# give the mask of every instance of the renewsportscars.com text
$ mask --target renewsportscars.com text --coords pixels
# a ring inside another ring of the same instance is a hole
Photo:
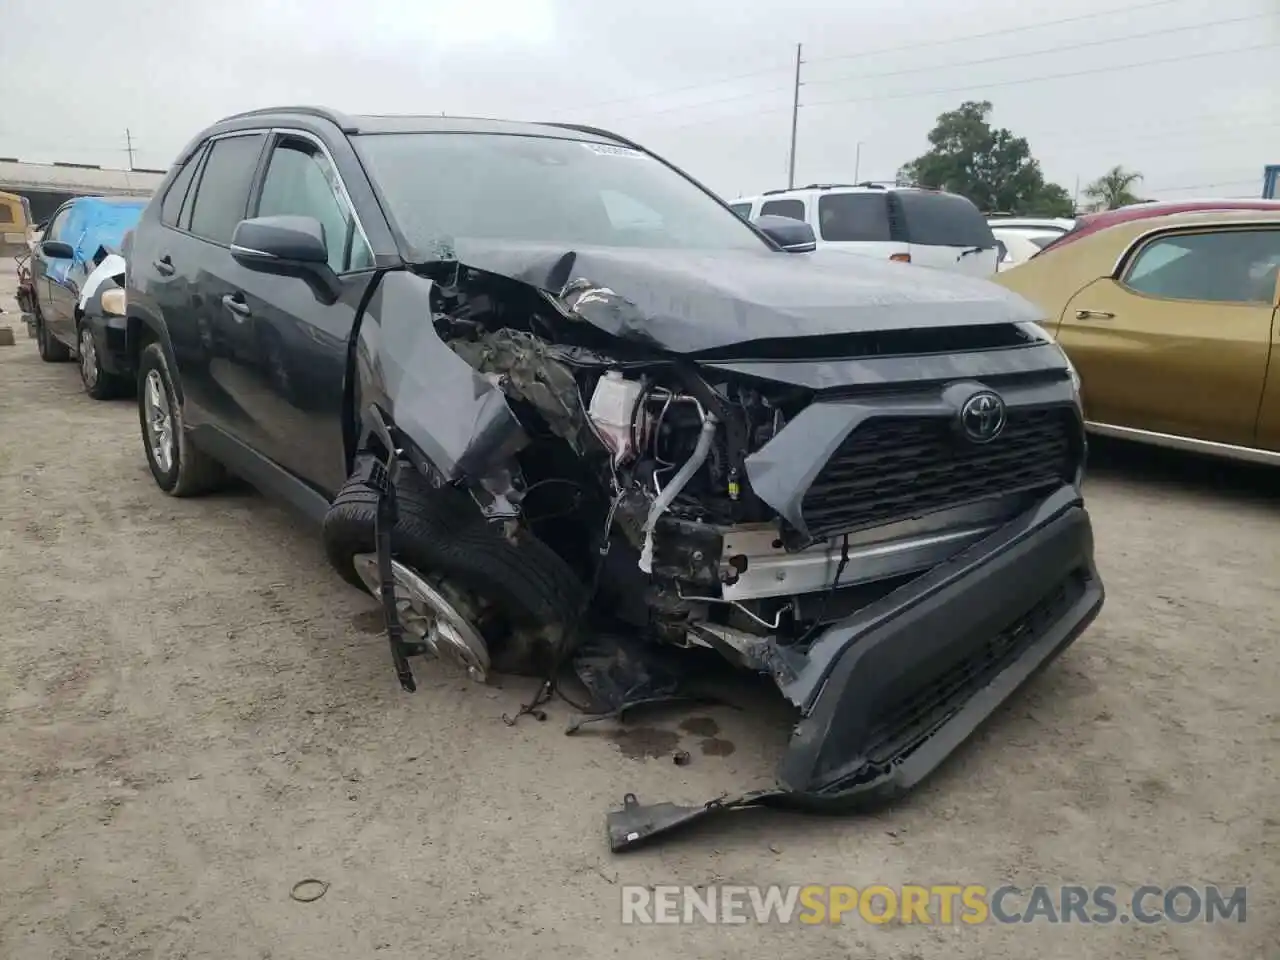
[[[621,921],[626,924],[745,924],[838,924],[847,922],[921,924],[1129,924],[1246,922],[1246,888],[1209,885],[1139,886],[1127,892],[1110,885],[1036,885],[1031,887],[937,884],[933,885],[873,885],[862,888],[844,885],[740,886],[623,886]]]

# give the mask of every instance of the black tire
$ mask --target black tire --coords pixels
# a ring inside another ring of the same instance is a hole
[[[129,381],[102,369],[96,345],[92,338],[92,331],[87,321],[83,319],[78,328],[79,362],[79,371],[86,394],[96,400],[109,400],[125,395],[130,385]]]
[[[392,537],[397,560],[419,571],[437,573],[494,604],[511,627],[565,628],[556,642],[571,642],[586,598],[583,585],[570,566],[544,542],[528,534],[514,544],[484,518],[466,493],[452,488],[434,489],[416,472],[403,473],[397,488],[398,523]],[[373,552],[377,492],[353,478],[337,494],[324,521],[324,543],[329,560],[343,578],[364,590],[353,564],[355,554]],[[509,642],[521,649],[492,650],[495,669],[530,673],[529,664],[537,662],[535,669],[544,668],[553,651],[534,649],[508,637]]]
[[[35,310],[36,322],[36,336],[39,355],[46,362],[64,362],[70,359],[71,353],[68,347],[60,342],[49,331],[37,302]]]
[[[177,400],[166,356],[159,342],[152,342],[143,349],[139,358],[137,387],[139,418],[144,450],[152,475],[160,489],[171,496],[180,497],[195,496],[215,489],[226,480],[225,470],[221,464],[195,445],[183,425],[181,406]],[[163,393],[162,402],[167,408],[170,427],[170,463],[166,469],[157,459],[151,440],[148,422],[148,380],[153,372],[158,376]]]

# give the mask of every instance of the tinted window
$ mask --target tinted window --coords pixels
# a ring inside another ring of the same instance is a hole
[[[1028,238],[1029,242],[1038,248],[1043,249],[1062,234],[1048,234],[1044,235],[1032,236]]]
[[[1126,285],[1137,292],[1164,299],[1248,303],[1272,303],[1275,295],[1277,272],[1280,267],[1280,230],[1255,230],[1169,236],[1152,241],[1140,251],[1131,263],[1124,279]]]
[[[257,209],[257,216],[292,215],[313,217],[320,222],[328,251],[328,264],[336,272],[368,268],[373,264],[370,251],[339,188],[337,174],[324,153],[311,142],[298,139],[283,139],[272,152]]]
[[[744,219],[749,219],[751,214],[752,204],[750,203],[741,203],[739,204],[731,204],[730,207],[735,213]]]
[[[762,206],[760,216],[771,215],[785,217],[801,221],[805,221],[805,206],[803,201],[798,199],[780,199],[767,201]]]
[[[974,204],[963,197],[950,194],[907,191],[900,191],[893,196],[902,214],[903,241],[913,244],[970,248],[974,247],[991,248],[995,243],[990,226]]]
[[[183,205],[194,174],[204,149],[200,149],[195,152],[182,168],[172,182],[163,200],[161,210],[161,219],[163,223],[172,226],[177,226]]]
[[[13,224],[16,220],[13,210],[7,203],[0,202],[0,223]]]
[[[191,217],[190,230],[197,235],[221,244],[229,244],[234,228],[245,215],[249,193],[264,138],[263,133],[219,139],[213,142],[197,187]]]
[[[390,215],[406,239],[411,257],[452,256],[451,242],[464,239],[530,241],[569,245],[681,249],[766,249],[764,242],[744,223],[694,183],[644,152],[619,145],[539,136],[411,133],[356,136],[354,141],[364,163],[385,197]]]
[[[58,240],[62,239],[61,234],[66,222],[71,207],[65,207],[57,213],[53,219],[49,224],[44,234],[43,239],[48,240]]]
[[[887,196],[883,194],[861,193],[823,194],[819,200],[820,233],[823,239],[829,241],[867,241],[882,242],[891,240],[890,216]]]

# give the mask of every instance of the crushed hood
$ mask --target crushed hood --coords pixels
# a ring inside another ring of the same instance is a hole
[[[675,352],[691,354],[761,340],[882,331],[1040,321],[1043,313],[1023,298],[988,281],[937,270],[846,255],[779,253],[762,246],[759,250],[698,251],[592,247],[569,250],[554,244],[535,243],[458,241],[451,246],[452,259],[465,266],[517,280],[542,290],[567,316],[583,320],[613,336]]]

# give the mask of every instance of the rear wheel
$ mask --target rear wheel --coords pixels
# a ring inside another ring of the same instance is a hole
[[[69,349],[52,335],[48,328],[42,313],[37,302],[35,306],[37,344],[40,357],[46,362],[64,362],[70,359],[71,354]]]
[[[181,407],[177,400],[167,360],[160,344],[153,341],[141,351],[138,368],[138,407],[143,443],[149,467],[158,486],[171,496],[182,497],[197,495],[216,488],[226,478],[223,466],[193,444],[183,425]]]
[[[461,657],[448,650],[439,651],[471,669],[478,663],[465,654],[479,636],[493,667],[503,672],[542,674],[572,637],[585,599],[583,585],[571,568],[544,542],[526,533],[513,541],[485,520],[467,494],[452,488],[435,489],[414,471],[404,473],[397,488],[398,523],[392,537],[397,569],[393,572],[402,621],[411,632],[435,631],[437,645],[460,647]],[[324,541],[329,561],[346,580],[373,593],[377,585],[374,534],[377,494],[372,488],[353,478],[333,500],[324,524]]]

